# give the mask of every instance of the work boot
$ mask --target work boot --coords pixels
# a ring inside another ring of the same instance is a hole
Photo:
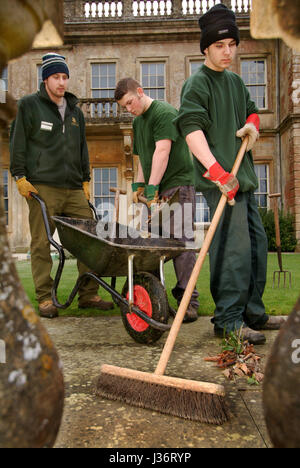
[[[257,345],[262,344],[264,344],[266,341],[265,335],[259,332],[247,327],[243,327],[241,332],[241,336],[243,339],[243,341],[247,341],[251,344]],[[214,331],[214,332],[216,336],[224,338],[229,336],[229,332],[227,333],[222,329],[216,328],[215,326]],[[239,332],[240,331],[235,332],[238,334]]]
[[[183,323],[190,323],[196,321],[198,318],[198,313],[197,309],[190,305],[189,306],[185,314],[185,316],[183,320]]]
[[[40,316],[46,318],[50,318],[48,319],[54,318],[58,316],[58,312],[56,307],[53,304],[52,300],[46,300],[39,304],[39,312]]]
[[[79,308],[85,309],[88,308],[92,308],[102,310],[110,310],[114,308],[114,306],[113,302],[109,302],[102,300],[100,296],[96,295],[91,298],[90,299],[85,301],[86,302],[79,303]]]
[[[261,333],[260,332],[247,327],[243,327],[242,330],[241,335],[243,339],[243,341],[247,341],[251,344],[257,345],[264,344],[266,341],[265,335]]]
[[[190,323],[196,321],[198,318],[198,314],[197,309],[190,305],[187,310],[185,314],[185,316],[183,320],[183,323]],[[176,315],[177,311],[171,307],[169,305],[169,312],[174,318]]]
[[[268,320],[267,321],[264,325],[261,326],[256,328],[256,329],[261,330],[279,330],[284,323],[286,322],[288,317],[286,316],[269,316]]]

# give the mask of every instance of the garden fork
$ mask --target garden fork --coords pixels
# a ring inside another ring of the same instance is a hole
[[[278,205],[277,199],[282,195],[279,193],[271,194],[269,196],[273,201],[274,220],[275,224],[275,229],[276,245],[278,261],[279,266],[279,270],[274,271],[273,276],[273,289],[276,282],[278,288],[280,285],[281,276],[283,275],[283,281],[284,287],[286,287],[287,279],[289,283],[289,287],[291,287],[291,271],[283,270],[282,261],[281,249],[280,228],[279,222]]]

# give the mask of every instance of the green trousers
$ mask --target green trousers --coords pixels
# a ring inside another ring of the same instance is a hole
[[[236,203],[233,208],[227,204],[218,226],[209,251],[210,269],[210,284],[212,296],[216,307],[212,321],[217,331],[233,331],[238,329],[244,324],[253,328],[264,324],[268,319],[262,299],[266,282],[267,260],[267,238],[261,220],[253,192],[239,192],[236,196]],[[218,188],[203,192],[209,206],[212,218],[221,196]]]
[[[51,276],[52,264],[52,259],[50,253],[50,245],[47,237],[41,210],[39,203],[33,199],[27,200],[29,208],[29,221],[31,236],[31,265],[34,284],[38,303],[51,299],[51,292],[53,281]],[[73,190],[56,188],[45,185],[35,185],[39,195],[44,201],[47,207],[47,213],[52,236],[55,230],[55,226],[50,216],[58,216],[62,215],[75,218],[89,219],[93,217],[91,210],[85,197],[83,190]],[[90,280],[85,283],[79,290],[79,302],[84,302],[97,294],[98,290],[98,286],[94,281]],[[80,262],[77,262],[78,271],[80,275],[90,270]],[[74,278],[74,286],[76,279]]]

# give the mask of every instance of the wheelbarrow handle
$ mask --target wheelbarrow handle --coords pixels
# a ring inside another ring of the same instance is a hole
[[[36,200],[40,205],[43,219],[46,231],[47,236],[49,241],[58,251],[63,253],[63,250],[61,245],[56,242],[53,238],[51,233],[50,226],[47,214],[47,210],[46,205],[43,199],[37,194],[33,192],[30,192],[30,196]]]
[[[96,220],[99,220],[99,215],[98,215],[95,207],[89,200],[88,202],[89,206],[93,212],[94,216]]]

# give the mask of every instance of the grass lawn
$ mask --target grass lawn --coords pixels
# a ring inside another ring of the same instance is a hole
[[[268,314],[276,315],[289,314],[297,300],[300,293],[300,254],[283,254],[283,268],[290,271],[292,276],[292,288],[287,287],[283,288],[283,278],[281,274],[280,288],[273,288],[273,272],[278,269],[277,255],[274,253],[269,253],[268,260],[268,276],[267,283],[264,295],[264,301],[266,308]],[[197,287],[199,294],[200,305],[199,310],[199,315],[213,315],[214,305],[210,292],[209,285],[209,262],[207,257],[204,264],[198,280]],[[76,282],[77,274],[76,261],[72,259],[66,261],[60,284],[58,291],[58,299],[60,303],[64,303],[67,299]],[[34,291],[30,265],[30,261],[19,261],[17,264],[17,269],[24,288],[32,304],[37,308],[37,303],[34,296]],[[115,306],[114,310],[106,312],[89,309],[78,310],[76,297],[69,308],[65,310],[60,310],[60,315],[75,315],[79,316],[88,315],[119,315],[119,309]],[[176,282],[173,266],[172,262],[168,262],[165,267],[166,284],[170,305],[176,308],[176,303],[172,296],[171,291]],[[121,293],[125,278],[118,278],[117,283],[116,290]],[[101,297],[106,300],[111,300],[110,296],[105,290],[100,291]],[[53,271],[55,275],[57,265],[57,261],[55,261]]]

